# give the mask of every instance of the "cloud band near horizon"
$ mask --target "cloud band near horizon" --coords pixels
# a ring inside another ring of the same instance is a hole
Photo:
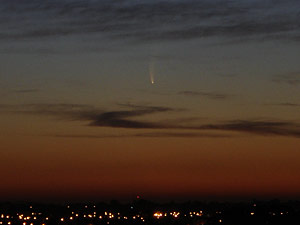
[[[300,138],[300,125],[298,122],[277,120],[254,120],[250,119],[246,120],[242,120],[238,119],[212,123],[204,123],[200,124],[195,118],[191,119],[188,124],[186,123],[187,119],[182,117],[172,121],[150,121],[143,117],[157,113],[175,113],[180,110],[167,107],[134,105],[120,105],[123,107],[127,107],[127,110],[122,110],[108,111],[100,110],[95,107],[87,105],[73,104],[30,104],[28,105],[0,105],[0,113],[12,113],[30,115],[52,116],[70,121],[88,121],[87,126],[100,127],[122,128],[136,130],[148,129],[149,130],[165,130],[165,133],[141,133],[140,136],[157,136],[161,137],[174,136],[187,136],[196,137],[214,135],[208,134],[199,134],[187,132],[188,131],[199,132],[208,131],[231,132],[259,135],[262,136],[283,136]],[[184,131],[188,133],[170,133],[171,130],[176,131]],[[218,134],[216,136],[223,136]]]

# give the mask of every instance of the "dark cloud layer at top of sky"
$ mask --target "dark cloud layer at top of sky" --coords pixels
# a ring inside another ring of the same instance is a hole
[[[177,40],[219,36],[231,38],[243,39],[268,37],[269,38],[286,38],[297,40],[300,35],[300,2],[292,0],[274,0],[252,1],[245,0],[239,1],[204,0],[168,1],[149,0],[139,1],[126,0],[122,1],[100,0],[44,0],[0,0],[0,40],[14,41],[18,40],[52,38],[73,35],[98,35],[105,38],[126,39],[137,41],[170,40]]]
[[[169,121],[150,121],[142,117],[151,114],[176,112],[179,110],[171,108],[158,106],[124,105],[128,109],[122,110],[108,111],[100,110],[92,106],[76,104],[33,104],[29,105],[0,105],[0,113],[11,112],[19,114],[47,115],[69,120],[74,120],[87,121],[89,126],[134,129],[173,130],[192,131],[196,132],[209,131],[234,132],[252,134],[266,136],[284,136],[300,138],[300,124],[296,122],[287,122],[279,120],[238,120],[201,124],[196,120],[186,120],[186,118],[178,118],[177,120]],[[200,136],[205,134],[193,134],[194,137]],[[164,134],[167,136],[171,136],[170,131]],[[177,136],[184,136],[183,132],[181,134]],[[164,136],[162,132],[159,136]]]

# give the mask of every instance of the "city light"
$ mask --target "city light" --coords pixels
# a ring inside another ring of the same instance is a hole
[[[168,208],[156,207],[157,212],[153,207],[153,213],[143,212],[142,208],[134,207],[134,212],[129,206],[127,211],[116,211],[110,208],[110,209],[101,211],[95,210],[91,211],[83,206],[81,208],[69,206],[73,208],[73,211],[66,211],[57,215],[53,214],[50,215],[46,212],[42,212],[37,209],[28,213],[28,209],[23,211],[21,210],[17,212],[8,214],[0,211],[0,225],[39,225],[62,224],[70,225],[89,224],[98,225],[99,223],[106,224],[110,221],[110,224],[117,222],[119,224],[139,224],[144,223],[151,224],[151,220],[162,220],[156,222],[160,223],[164,222],[172,224],[172,223],[195,224],[199,224],[203,225],[210,220],[215,222],[210,224],[225,224],[224,219],[226,215],[226,211],[215,210],[208,208],[210,210],[168,210]],[[271,210],[265,212],[269,217],[282,215],[288,216],[288,212],[283,210],[281,211]],[[256,215],[256,211],[249,211],[248,215],[252,216]],[[252,218],[256,220],[260,218],[260,214]],[[234,213],[230,214],[234,216]]]
[[[157,212],[152,215],[158,219],[162,217],[164,215],[160,212]]]

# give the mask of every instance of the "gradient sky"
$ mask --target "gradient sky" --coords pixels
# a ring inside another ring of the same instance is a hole
[[[14,0],[0,0],[0,199],[77,200],[129,199],[138,194],[147,199],[191,199],[265,197],[299,198],[300,190],[300,2],[296,0],[181,0]]]

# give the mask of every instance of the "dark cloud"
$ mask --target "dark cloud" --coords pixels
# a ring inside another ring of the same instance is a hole
[[[282,103],[278,105],[284,106],[295,107],[300,107],[300,104],[290,103]]]
[[[278,75],[273,78],[272,81],[278,83],[282,83],[296,86],[299,85],[300,85],[300,72],[296,72],[292,73],[283,75]]]
[[[100,110],[90,105],[72,104],[30,104],[28,105],[15,106],[9,105],[0,105],[0,112],[10,112],[21,114],[31,114],[49,116],[53,116],[68,120],[74,120],[87,121],[89,126],[100,127],[123,128],[138,129],[169,130],[181,130],[185,132],[176,133],[170,132],[156,132],[135,134],[134,136],[155,137],[164,137],[186,137],[209,136],[213,137],[216,134],[207,134],[197,133],[195,132],[208,131],[215,131],[244,133],[267,136],[287,136],[300,138],[300,124],[296,122],[273,121],[263,120],[242,120],[226,121],[222,123],[200,124],[198,120],[193,119],[188,121],[186,118],[180,118],[176,120],[152,121],[146,119],[145,116],[157,113],[165,113],[176,112],[179,110],[173,108],[152,106],[132,105],[122,105],[123,107],[127,107],[129,109],[125,110],[108,111]],[[186,132],[189,130],[194,132]]]
[[[96,126],[116,127],[121,128],[142,128],[147,129],[151,128],[153,129],[164,128],[168,128],[168,124],[164,125],[163,123],[159,122],[160,123],[154,122],[145,122],[139,121],[135,119],[131,119],[129,118],[134,118],[140,116],[161,112],[167,112],[174,111],[173,109],[165,107],[153,107],[137,106],[133,106],[135,107],[131,110],[117,111],[106,112],[99,114],[92,118],[86,118],[88,119],[92,119],[92,121],[89,125]]]
[[[20,94],[24,93],[22,94],[31,93],[40,92],[40,89],[22,89],[18,90],[15,90],[14,93],[22,93]]]
[[[179,132],[181,133],[175,132],[177,133],[173,132],[154,132],[150,133],[142,133],[136,134],[133,136],[138,137],[164,137],[169,138],[167,137],[173,138],[171,137],[180,138],[226,138],[233,137],[233,135],[217,134],[207,133],[189,132]]]
[[[7,104],[0,104],[0,108],[1,112],[5,112],[6,110],[12,107],[11,105]]]
[[[238,120],[236,121],[231,121],[221,124],[210,124],[201,126],[202,129],[215,130],[231,131],[240,132],[252,133],[253,134],[269,136],[290,136],[300,138],[300,124],[291,122],[271,121],[262,121],[242,120]]]
[[[211,99],[220,100],[229,98],[230,96],[226,94],[220,93],[207,92],[197,91],[198,92],[194,91],[181,91],[183,92],[178,92],[178,94],[188,96],[195,97],[199,96],[200,97],[205,97]]]
[[[37,53],[41,55],[46,55],[59,54],[63,53],[61,49],[56,49],[43,47],[35,48],[29,47],[31,48],[22,47],[18,47],[14,46],[16,47],[12,47],[6,48],[8,47],[2,48],[0,50],[0,54],[37,54]],[[73,50],[72,54],[74,52]]]
[[[24,114],[42,115],[49,116],[54,116],[59,118],[71,120],[75,120],[90,121],[89,125],[92,126],[106,127],[127,128],[150,128],[155,129],[163,128],[167,128],[171,125],[165,125],[160,122],[149,122],[141,121],[137,120],[137,117],[141,117],[147,115],[161,112],[165,112],[178,111],[167,107],[145,106],[126,104],[118,104],[122,107],[126,107],[131,109],[126,110],[108,111],[101,110],[89,105],[77,104],[27,104],[25,105],[4,105],[0,106],[1,112],[17,113]]]
[[[264,104],[266,105],[277,106],[292,107],[300,107],[300,104],[298,104],[286,102],[286,103],[271,104]]]
[[[55,134],[53,135],[45,135],[43,136],[58,138],[79,138],[94,139],[111,138],[119,138],[124,137],[126,136],[118,135],[82,135],[66,134]]]
[[[3,113],[10,113],[21,114],[34,115],[53,116],[64,119],[75,120],[87,120],[82,117],[92,114],[92,115],[103,112],[94,108],[96,107],[94,107],[89,105],[79,104],[30,104],[16,105],[2,104],[4,105],[0,105],[0,112]]]
[[[98,0],[43,0],[0,0],[0,39],[5,40],[45,39],[75,35],[91,35],[97,38],[103,38],[139,41],[168,40],[181,40],[208,37],[223,37],[240,39],[285,38],[292,40],[297,40],[300,32],[300,15],[298,9],[300,5],[299,1],[285,0],[271,0],[257,1],[237,0],[233,1],[211,0],[188,0],[184,1],[150,0],[141,1],[129,0]]]
[[[112,138],[128,138],[132,137],[151,138],[226,138],[233,137],[232,135],[216,134],[205,133],[189,132],[179,132],[181,133],[175,132],[177,133],[173,132],[172,133],[168,132],[153,132],[149,133],[139,133],[128,135],[70,135],[66,134],[46,135],[51,137],[66,138],[89,138],[93,139]]]

